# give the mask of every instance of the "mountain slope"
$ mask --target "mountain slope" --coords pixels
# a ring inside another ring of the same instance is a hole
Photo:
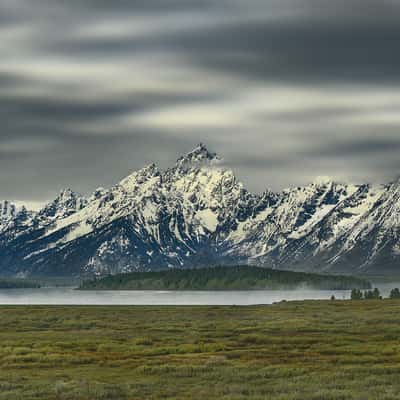
[[[109,189],[97,189],[87,200],[69,189],[62,191],[57,198],[36,213],[16,209],[6,202],[0,204],[0,274],[29,276],[42,275],[95,275],[142,270],[156,270],[174,267],[206,266],[212,264],[247,262],[273,267],[302,270],[359,272],[395,271],[400,259],[399,232],[399,181],[383,186],[341,184],[327,179],[319,179],[307,186],[286,190],[281,193],[266,191],[261,195],[252,194],[236,179],[232,171],[223,167],[220,158],[200,144],[193,151],[178,159],[175,165],[163,172],[154,163],[131,174]]]

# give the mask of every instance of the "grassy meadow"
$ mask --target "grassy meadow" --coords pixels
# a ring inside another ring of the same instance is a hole
[[[399,399],[400,388],[400,300],[370,300],[366,301],[315,301],[279,303],[271,306],[230,307],[158,307],[128,306],[124,307],[48,306],[0,306],[0,400],[91,399],[117,400],[132,399],[269,399],[292,400]]]

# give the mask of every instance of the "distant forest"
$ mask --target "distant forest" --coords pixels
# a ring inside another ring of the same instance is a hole
[[[39,283],[31,281],[24,279],[10,279],[6,278],[8,279],[0,279],[0,289],[9,289],[30,288],[40,288],[41,285]]]
[[[299,287],[305,287],[315,289],[340,290],[355,289],[369,289],[372,285],[366,280],[350,276],[326,275],[278,270],[247,266],[224,266],[196,269],[176,269],[154,272],[140,272],[112,275],[82,282],[80,286],[81,290],[242,290],[277,289],[295,289]]]

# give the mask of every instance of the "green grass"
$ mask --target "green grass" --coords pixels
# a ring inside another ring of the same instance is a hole
[[[269,399],[292,400],[398,399],[400,390],[400,301],[382,300],[365,301],[314,301],[281,303],[269,306],[235,307],[157,307],[127,306],[91,307],[0,306],[0,400],[29,399],[85,400],[164,399]]]
[[[139,272],[111,275],[97,279],[84,281],[79,288],[83,290],[210,290],[243,290],[266,289],[293,289],[300,286],[304,286],[315,289],[342,290],[357,288],[358,289],[369,289],[371,286],[370,282],[364,279],[350,276],[330,275],[324,275],[309,273],[278,270],[245,265],[247,266],[221,266],[197,269],[175,269],[153,272]]]

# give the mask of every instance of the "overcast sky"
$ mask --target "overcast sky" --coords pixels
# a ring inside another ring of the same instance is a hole
[[[0,0],[0,198],[22,201],[32,204],[50,199],[64,186],[86,194],[99,186],[109,187],[132,171],[154,161],[164,168],[201,141],[219,154],[250,190],[261,192],[267,187],[275,190],[306,183],[318,175],[328,175],[340,180],[385,182],[400,174],[400,0],[73,0]]]

